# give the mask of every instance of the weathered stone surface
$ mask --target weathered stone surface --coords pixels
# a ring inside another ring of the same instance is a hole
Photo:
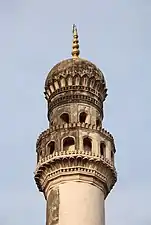
[[[59,220],[59,189],[57,188],[52,188],[54,189],[50,190],[49,195],[47,201],[47,208],[46,221],[46,225],[57,225]]]
[[[95,65],[89,61],[84,59],[78,58],[74,59],[72,58],[70,59],[64,60],[60,62],[52,68],[47,77],[45,84],[46,88],[50,84],[53,79],[56,80],[60,80],[62,76],[63,77],[65,78],[68,77],[70,75],[75,76],[80,75],[78,76],[82,77],[85,75],[86,75],[90,78],[95,77],[95,79],[100,81],[105,84],[105,80],[103,74],[100,70],[100,69],[95,66],[97,65]]]

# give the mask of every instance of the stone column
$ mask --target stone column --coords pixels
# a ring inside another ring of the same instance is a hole
[[[87,183],[73,181],[70,182],[64,183],[59,185],[60,200],[59,213],[59,225],[105,225],[105,218],[104,199],[104,193],[97,187],[91,184]]]

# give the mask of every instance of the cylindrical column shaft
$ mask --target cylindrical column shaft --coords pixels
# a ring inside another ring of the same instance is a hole
[[[59,185],[55,191],[55,189],[50,191],[48,198],[48,204],[47,210],[50,212],[47,212],[47,225],[71,225],[69,224],[76,225],[105,225],[105,218],[104,199],[104,195],[102,191],[98,188],[95,186],[88,183],[85,183],[73,181],[71,182],[67,182]]]

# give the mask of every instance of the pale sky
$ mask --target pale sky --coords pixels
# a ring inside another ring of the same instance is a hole
[[[150,102],[151,96],[150,88],[151,84],[151,0],[99,0],[87,1],[57,0],[53,1],[47,0],[0,0],[0,74],[1,78],[0,87],[0,96],[1,112],[0,116],[1,132],[0,147],[1,151],[0,176],[1,185],[0,200],[0,225],[45,225],[45,201],[43,195],[38,191],[32,175],[36,165],[36,154],[35,147],[36,139],[40,132],[48,128],[46,103],[43,93],[44,81],[49,70],[59,61],[70,57],[72,36],[72,24],[76,23],[79,30],[81,57],[86,58],[94,63],[104,72],[108,88],[108,95],[105,105],[105,113],[104,127],[114,135],[117,150],[116,163],[118,174],[118,182],[106,200],[106,225],[151,225],[151,209],[150,205],[151,197],[151,177],[150,173],[151,149],[151,106]]]

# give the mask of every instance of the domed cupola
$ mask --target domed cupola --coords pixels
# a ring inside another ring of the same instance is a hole
[[[49,111],[50,111],[59,104],[65,104],[65,102],[85,102],[93,104],[101,113],[103,119],[103,112],[102,108],[103,106],[103,102],[107,95],[107,90],[105,81],[103,73],[94,64],[87,60],[83,59],[79,57],[80,52],[79,47],[79,43],[77,29],[74,24],[73,29],[73,35],[72,54],[72,58],[64,60],[60,62],[52,68],[47,77],[45,83],[45,97],[48,102],[48,119],[49,117]]]

